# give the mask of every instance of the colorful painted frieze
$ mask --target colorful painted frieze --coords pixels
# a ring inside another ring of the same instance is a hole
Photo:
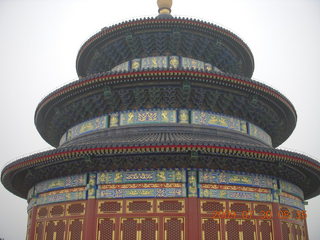
[[[300,198],[300,199],[304,199],[304,195],[302,190],[297,186],[289,182],[283,180],[279,180],[281,190],[285,192],[289,193]]]
[[[186,197],[186,187],[184,183],[176,183],[172,184],[168,183],[164,186],[160,185],[159,186],[155,185],[151,185],[145,188],[141,188],[144,186],[135,186],[139,188],[115,188],[100,186],[97,191],[97,199],[106,198],[163,198]]]
[[[247,126],[247,122],[242,120],[240,120],[240,131],[245,134],[249,133],[248,132]]]
[[[87,174],[82,174],[80,175],[75,175],[49,180],[36,184],[35,189],[35,194],[37,194],[58,189],[70,188],[74,187],[85,186],[87,182]]]
[[[110,115],[110,127],[115,127],[119,126],[119,113],[114,113]]]
[[[261,175],[234,173],[230,172],[215,170],[199,170],[199,182],[202,183],[228,184],[233,185],[239,185],[256,187],[265,188],[275,189],[277,188],[277,184],[276,179],[269,177]]]
[[[265,194],[267,193],[251,192],[242,191],[226,190],[207,189],[200,188],[200,192],[199,194],[201,198],[213,198],[226,199],[239,200],[258,201],[262,201],[271,202],[273,198],[271,193]]]
[[[177,69],[180,65],[180,58],[177,56],[170,56],[169,59],[169,69]]]
[[[186,171],[182,169],[176,169],[170,170],[162,169],[164,170],[138,171],[130,171],[108,172],[101,172],[97,174],[97,184],[103,184],[124,183],[128,183],[151,182],[186,182]]]
[[[168,66],[168,58],[165,56],[153,56],[155,57],[150,57],[142,58],[141,61],[141,67],[142,69],[157,68],[167,68]]]
[[[267,144],[271,145],[271,140],[270,136],[258,127],[246,121],[223,115],[214,113],[194,110],[180,109],[182,110],[162,109],[152,109],[150,110],[128,111],[124,112],[114,113],[96,118],[79,124],[71,128],[64,134],[60,140],[60,145],[75,138],[75,137],[95,131],[106,129],[109,127],[114,127],[139,124],[168,123],[194,124],[201,125],[219,127],[235,130],[244,134],[248,134],[263,141]]]
[[[111,71],[120,71],[139,70],[143,70],[157,68],[162,68],[177,69],[180,67],[185,69],[202,70],[210,71],[223,72],[218,68],[209,63],[207,63],[197,60],[191,58],[175,56],[151,56],[153,57],[140,58],[134,59],[130,61],[122,63],[112,68]]]
[[[189,124],[189,111],[187,110],[179,110],[179,118],[178,122],[182,124]]]
[[[37,205],[40,205],[52,203],[69,201],[84,200],[86,199],[86,192],[85,190],[83,191],[70,192],[64,193],[60,193],[49,195],[44,195],[38,198],[37,199]]]
[[[301,200],[287,197],[281,195],[280,194],[279,199],[280,204],[282,204],[297,208],[301,210],[305,210],[303,202]]]
[[[128,71],[129,69],[129,62],[125,62],[121,64],[120,64],[113,68],[112,69],[111,71]]]
[[[241,131],[240,121],[241,120],[230,117],[222,115],[207,112],[199,111],[192,111],[191,116],[191,123],[195,124],[211,126],[226,127],[224,128],[232,129],[237,131]]]
[[[134,70],[140,70],[141,66],[141,59],[135,59],[131,61],[131,69]]]
[[[182,57],[181,61],[183,69],[187,69],[204,70],[204,62],[197,60],[189,58]]]
[[[188,171],[188,197],[198,197],[197,175],[197,171],[193,170],[194,171]]]
[[[94,199],[96,196],[96,177],[97,177],[95,173],[90,173],[89,176],[89,181],[87,185],[88,197],[88,199]]]
[[[135,111],[125,112],[120,114],[120,124],[121,126],[126,125],[136,124],[157,123],[176,123],[177,121],[176,110],[145,110],[141,111]]]
[[[106,116],[102,116],[79,124],[74,127],[71,128],[67,133],[66,141],[67,139],[68,141],[74,138],[83,134],[86,134],[90,132],[99,130],[107,128],[108,124],[108,117]]]
[[[268,145],[272,145],[272,141],[270,136],[263,130],[257,126],[251,123],[248,123],[249,131],[249,135],[254,137],[268,144]]]

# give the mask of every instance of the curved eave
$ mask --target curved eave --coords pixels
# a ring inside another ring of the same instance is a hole
[[[42,167],[50,165],[63,164],[76,159],[98,156],[109,156],[122,155],[129,156],[132,154],[141,154],[174,153],[186,153],[192,151],[207,154],[244,159],[252,159],[255,161],[266,161],[272,163],[285,164],[298,171],[302,169],[308,173],[307,177],[313,181],[312,183],[315,187],[312,191],[305,195],[306,199],[316,196],[320,193],[320,163],[306,156],[288,151],[256,147],[252,148],[240,145],[236,146],[215,144],[217,145],[176,144],[176,145],[132,146],[114,146],[90,145],[79,147],[56,149],[36,154],[30,156],[16,161],[6,166],[1,173],[1,181],[6,188],[13,193],[21,197],[26,198],[26,191],[23,193],[12,184],[16,175],[23,171],[27,172],[32,169],[36,170]],[[276,176],[281,177],[285,178],[285,176]]]
[[[216,25],[198,20],[185,18],[160,19],[154,18],[146,18],[144,19],[131,20],[109,27],[103,28],[102,30],[91,37],[83,44],[78,53],[76,61],[76,69],[79,76],[86,76],[86,72],[82,68],[87,65],[86,56],[94,49],[106,39],[112,39],[123,35],[124,36],[129,33],[137,31],[137,32],[141,31],[163,29],[167,28],[172,30],[181,28],[186,30],[190,30],[204,34],[217,34],[224,39],[228,39],[234,45],[234,49],[237,49],[244,60],[245,71],[244,76],[251,77],[254,70],[254,60],[252,52],[244,41],[230,31]],[[125,61],[132,60],[130,59],[126,59]],[[116,64],[122,63],[120,62]]]
[[[174,78],[189,78],[200,83],[211,84],[218,86],[228,87],[245,91],[259,95],[263,95],[267,99],[271,99],[275,101],[285,109],[292,120],[286,123],[288,130],[285,134],[278,132],[279,138],[278,136],[276,141],[272,135],[274,147],[279,145],[288,138],[295,127],[297,117],[295,109],[289,100],[277,91],[259,82],[246,78],[231,74],[190,70],[169,70],[155,69],[153,70],[122,72],[112,72],[96,74],[71,83],[53,92],[41,101],[36,110],[35,115],[35,124],[42,137],[49,143],[54,146],[58,146],[59,140],[61,136],[52,137],[46,135],[44,130],[39,126],[46,125],[42,121],[40,115],[45,112],[57,103],[63,99],[71,98],[79,94],[103,87],[103,86],[123,84],[146,81],[162,81],[171,80]]]

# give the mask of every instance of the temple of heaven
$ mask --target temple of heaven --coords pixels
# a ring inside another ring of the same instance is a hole
[[[159,13],[156,17],[126,21],[103,29],[88,39],[79,50],[76,62],[76,68],[79,79],[52,92],[40,102],[35,112],[35,125],[40,134],[54,149],[22,158],[7,165],[1,172],[1,182],[12,193],[27,200],[28,208],[27,239],[32,240],[250,240],[275,240],[308,239],[305,206],[307,200],[320,194],[320,163],[302,154],[277,149],[291,134],[296,126],[297,116],[294,107],[288,99],[273,88],[251,79],[254,69],[254,59],[249,47],[238,37],[230,31],[210,23],[192,19],[178,18],[171,15],[171,0],[158,0]]]

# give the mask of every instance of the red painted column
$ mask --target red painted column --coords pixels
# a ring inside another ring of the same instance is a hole
[[[186,221],[187,221],[185,233],[187,237],[185,238],[188,240],[192,240],[201,239],[201,235],[200,228],[201,224],[199,210],[199,199],[195,197],[191,197],[187,199],[188,203],[187,208],[187,217]]]
[[[96,227],[97,223],[96,208],[96,200],[94,199],[88,199],[86,203],[86,210],[84,228],[84,238],[82,239],[96,239]]]
[[[33,240],[34,239],[35,239],[36,224],[37,208],[38,207],[34,206],[31,211],[32,211],[31,215],[32,214],[31,220],[30,229],[29,233],[28,233],[27,231],[27,234],[29,234],[28,237],[27,239]]]
[[[274,234],[274,238],[275,240],[282,239],[282,232],[281,223],[280,219],[282,215],[280,214],[279,209],[279,204],[277,203],[272,203],[272,215],[273,215],[272,219],[274,228],[273,230]]]

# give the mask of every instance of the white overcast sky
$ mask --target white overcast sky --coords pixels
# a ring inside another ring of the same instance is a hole
[[[133,18],[157,16],[156,0],[36,0],[0,0],[0,86],[1,116],[0,120],[1,132],[1,149],[0,167],[8,162],[49,147],[38,134],[33,122],[34,112],[39,101],[52,91],[68,82],[76,80],[75,61],[80,46],[92,35],[104,27]],[[320,0],[314,0],[180,0],[173,0],[172,15],[197,18],[218,24],[238,34],[249,46],[255,58],[255,69],[253,79],[263,82],[283,93],[295,106],[298,116],[297,126],[291,137],[280,148],[296,151],[320,160],[319,124],[320,118],[319,97],[320,93]],[[26,228],[26,201],[11,194],[0,184],[0,236],[6,240],[24,240]],[[308,223],[310,239],[314,240],[319,239],[320,233],[319,223],[320,217],[320,196],[308,201]]]

